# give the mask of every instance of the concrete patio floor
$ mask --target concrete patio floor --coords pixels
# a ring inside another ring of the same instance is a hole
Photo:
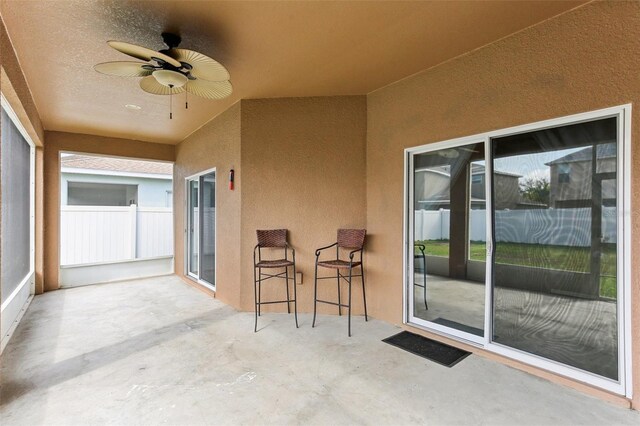
[[[639,414],[477,356],[470,356],[450,369],[380,342],[400,329],[383,322],[355,317],[352,338],[346,337],[346,317],[320,316],[315,330],[311,328],[311,315],[300,315],[300,329],[295,329],[292,315],[266,313],[260,320],[258,333],[253,333],[253,313],[241,313],[188,286],[174,275],[165,277],[55,291],[36,297],[2,356],[0,403],[2,424],[324,424],[608,424],[640,424]]]

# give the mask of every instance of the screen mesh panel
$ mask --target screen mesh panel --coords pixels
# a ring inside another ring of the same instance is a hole
[[[1,246],[2,252],[0,273],[2,296],[2,303],[6,300],[28,274],[30,269],[30,147],[3,108],[1,118],[1,188],[2,192],[1,205]]]

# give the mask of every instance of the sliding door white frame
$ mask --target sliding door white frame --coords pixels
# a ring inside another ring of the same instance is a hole
[[[185,276],[189,277],[210,290],[216,291],[217,275],[217,256],[215,256],[214,277],[214,283],[210,283],[201,278],[201,273],[202,253],[200,253],[202,248],[201,239],[201,235],[203,228],[200,217],[200,213],[198,215],[199,226],[196,244],[198,248],[198,273],[195,274],[190,271],[190,264],[191,260],[190,251],[190,242],[191,234],[189,230],[191,226],[190,217],[190,201],[191,197],[190,182],[194,181],[198,183],[198,206],[200,211],[202,198],[200,195],[202,190],[201,177],[207,174],[215,173],[216,185],[214,185],[214,198],[217,202],[217,178],[216,167],[185,177],[185,204],[184,206],[185,216],[184,220],[185,224],[184,233],[185,237],[184,254],[184,270]],[[214,244],[214,252],[217,253],[217,207],[214,211]]]
[[[447,141],[434,143],[405,150],[405,166],[406,170],[405,183],[406,192],[405,201],[405,227],[407,231],[405,235],[405,293],[405,322],[441,335],[452,336],[465,343],[480,346],[485,345],[485,337],[455,329],[420,318],[413,315],[414,297],[414,291],[408,291],[414,288],[413,255],[414,217],[413,213],[414,199],[414,161],[415,155],[438,150],[449,149],[469,145],[484,144],[485,160],[488,152],[488,141],[486,137],[471,136],[454,139]],[[487,224],[487,241],[488,243],[491,230],[489,217]],[[489,185],[489,170],[485,166],[485,182]],[[490,198],[486,199],[487,206],[486,211],[490,212]],[[490,262],[487,261],[487,276],[491,276],[490,271]],[[488,331],[485,317],[484,334]],[[490,246],[487,242],[487,253]]]
[[[403,316],[405,324],[481,347],[487,350],[557,374],[631,398],[632,394],[631,342],[631,188],[631,104],[618,106],[489,132],[405,149],[404,204],[404,241],[403,250],[404,290]],[[413,193],[413,158],[417,154],[474,143],[485,142],[485,175],[487,212],[492,211],[491,188],[492,159],[490,141],[494,138],[612,117],[617,119],[618,126],[617,151],[617,251],[617,280],[618,380],[613,380],[539,356],[499,344],[492,341],[492,317],[493,305],[491,276],[493,236],[491,215],[487,213],[487,261],[485,289],[485,325],[483,338],[417,318],[413,314],[413,238],[414,234]]]

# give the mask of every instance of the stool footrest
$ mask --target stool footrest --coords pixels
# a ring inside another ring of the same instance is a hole
[[[271,304],[284,303],[295,302],[295,299],[290,299],[292,300],[273,301],[261,302],[255,303],[258,305],[267,304]]]
[[[316,302],[328,304],[338,306],[345,307],[349,307],[349,305],[347,304],[341,304],[334,302],[317,299],[316,298]]]

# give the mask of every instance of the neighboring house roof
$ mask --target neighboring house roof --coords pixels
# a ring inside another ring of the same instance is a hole
[[[63,156],[61,159],[61,168],[74,169],[98,170],[110,172],[118,172],[157,175],[165,175],[172,176],[173,172],[173,165],[169,163],[135,160],[119,158],[94,156],[74,155]]]
[[[564,156],[544,164],[547,165],[563,164],[572,162],[591,161],[592,159],[592,147],[588,147],[581,150]],[[617,154],[617,148],[615,143],[598,144],[596,153],[597,159],[615,158]]]

